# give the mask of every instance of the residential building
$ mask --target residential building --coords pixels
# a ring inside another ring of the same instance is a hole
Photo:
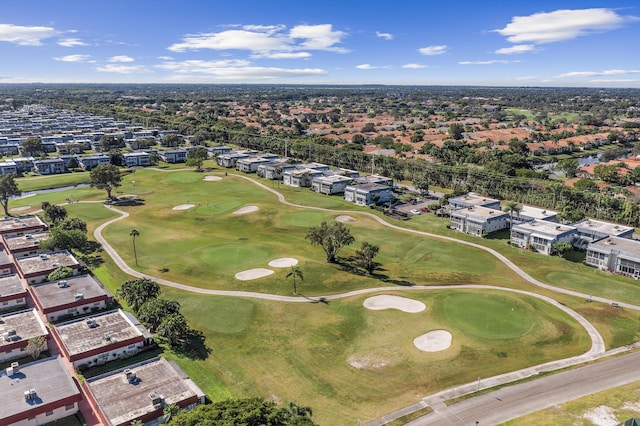
[[[41,175],[57,174],[66,173],[66,165],[65,161],[60,158],[50,158],[48,159],[38,160],[34,160],[34,168],[37,173]]]
[[[7,161],[0,162],[0,175],[14,174],[18,174],[18,169],[14,161],[9,160]]]
[[[0,311],[11,310],[26,306],[27,291],[24,282],[15,273],[10,275],[5,275],[0,277]]]
[[[257,173],[259,177],[271,180],[282,180],[284,172],[296,169],[296,164],[287,164],[283,158],[283,161],[274,161],[264,164],[260,164],[258,167]]]
[[[217,146],[215,147],[208,147],[207,150],[209,152],[210,156],[215,156],[231,152],[233,148],[226,146]]]
[[[106,154],[95,154],[97,155],[83,156],[78,157],[78,161],[82,169],[89,171],[98,166],[110,164],[110,156]]]
[[[635,278],[640,280],[640,241],[635,240],[624,237],[610,236],[588,243],[586,255],[586,264],[605,270]]]
[[[143,167],[151,165],[150,158],[150,154],[146,152],[133,152],[131,153],[127,153],[123,155],[126,167],[134,167],[139,166]]]
[[[273,160],[272,158],[254,157],[247,157],[245,158],[239,158],[236,162],[235,168],[239,171],[247,173],[253,173],[257,172],[259,166],[265,164],[270,164]]]
[[[358,184],[373,184],[389,186],[393,187],[393,179],[385,176],[377,175],[373,174],[373,175],[362,176],[354,178],[354,182]]]
[[[508,228],[509,224],[509,214],[502,211],[475,205],[471,207],[463,208],[452,211],[450,215],[450,225],[451,229],[471,235],[476,236],[483,236],[487,234]]]
[[[174,404],[184,409],[190,409],[199,404],[204,403],[205,395],[199,387],[174,363],[158,357],[89,379],[84,384],[88,397],[94,400],[100,411],[99,416],[104,425],[113,426],[129,426],[133,421],[138,420],[146,424],[157,424],[159,419],[163,416],[163,410],[167,405]]]
[[[609,236],[613,236],[621,238],[633,238],[634,228],[627,226],[591,219],[584,219],[584,220],[571,224],[578,229],[574,245],[576,248],[585,249],[589,243],[597,241]]]
[[[37,308],[44,314],[48,321],[52,322],[66,320],[76,316],[85,315],[106,309],[113,296],[103,288],[102,284],[90,275],[80,275],[53,282],[46,282],[32,285],[29,289],[32,295]]]
[[[549,210],[526,205],[520,205],[520,210],[513,213],[513,218],[514,222],[525,222],[535,220],[542,220],[552,222],[557,222],[558,220],[556,211]]]
[[[25,257],[15,259],[15,264],[19,274],[27,283],[31,285],[47,281],[50,273],[60,266],[68,267],[72,269],[74,275],[79,275],[81,267],[79,263],[69,251],[65,250],[61,250]]]
[[[254,156],[241,152],[229,152],[224,154],[219,155],[216,159],[217,164],[222,167],[229,168],[234,168],[239,160],[253,157]]]
[[[57,420],[73,415],[78,412],[78,404],[82,398],[79,388],[70,375],[61,358],[57,357],[48,358],[21,365],[14,364],[0,373],[0,389],[2,389],[2,403],[0,411],[0,424],[7,425],[33,426],[48,424]]]
[[[482,196],[482,195],[476,193],[470,192],[470,193],[456,197],[452,197],[447,200],[451,210],[455,210],[461,208],[466,208],[475,206],[484,207],[497,210],[500,210],[500,200]]]
[[[76,368],[86,368],[97,365],[101,365],[114,360],[131,356],[137,353],[147,345],[149,341],[138,328],[129,319],[122,310],[116,310],[58,324],[53,329],[54,336],[59,343],[60,349],[63,353]]]
[[[21,235],[34,232],[47,230],[48,228],[47,224],[39,217],[34,215],[29,215],[25,216],[20,216],[0,219],[0,235],[7,237]]]
[[[6,250],[4,245],[0,243],[0,276],[14,273],[14,264],[13,259],[10,255],[10,253]]]
[[[328,195],[343,194],[347,185],[354,183],[353,182],[353,178],[348,176],[336,175],[331,175],[327,176],[323,175],[312,179],[311,186],[312,190],[316,192]]]
[[[12,255],[14,258],[25,257],[43,253],[46,251],[39,248],[39,242],[50,238],[50,235],[48,231],[38,231],[36,232],[14,236],[3,236],[3,241],[8,253]]]
[[[344,197],[346,201],[352,202],[358,205],[364,206],[372,204],[381,204],[393,200],[393,188],[387,185],[373,184],[361,184],[357,185],[346,185],[344,193]]]
[[[181,163],[186,161],[187,155],[187,151],[183,149],[177,149],[173,150],[162,150],[158,152],[162,160],[167,163]]]
[[[48,348],[47,340],[49,333],[38,313],[33,309],[28,309],[15,312],[5,313],[0,318],[0,362],[5,362],[14,359],[26,356],[26,349],[29,339],[40,337],[45,337],[44,351]]]
[[[320,170],[311,169],[307,168],[294,168],[296,169],[286,171],[282,173],[283,179],[283,184],[286,185],[296,187],[310,187],[313,179],[317,177],[323,176],[324,172]]]
[[[541,220],[533,220],[533,221],[514,224],[511,229],[510,244],[517,247],[528,248],[549,255],[553,253],[553,244],[560,242],[565,242],[572,243],[577,233],[577,229],[573,226],[560,224]]]

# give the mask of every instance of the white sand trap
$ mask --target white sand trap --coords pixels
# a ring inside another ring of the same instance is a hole
[[[260,209],[256,206],[245,206],[233,212],[234,215],[239,215],[254,212],[259,210]]]
[[[173,210],[187,210],[196,206],[193,204],[182,204],[184,205],[179,205],[174,207]]]
[[[278,258],[280,259],[275,259],[269,262],[268,261],[268,266],[279,268],[284,268],[294,266],[298,264],[298,260],[294,258]]]
[[[239,272],[235,275],[236,279],[244,281],[249,280],[257,279],[273,274],[274,272],[273,270],[262,268],[257,268],[253,269],[247,270]]]
[[[452,334],[445,330],[435,330],[422,335],[414,339],[413,343],[419,350],[427,352],[436,352],[446,350],[451,346]]]
[[[373,296],[366,299],[363,304],[367,308],[373,310],[396,309],[410,313],[417,313],[426,309],[426,305],[422,302],[403,297],[390,295],[376,295],[378,296]]]
[[[31,206],[21,206],[19,207],[11,208],[10,211],[20,211],[27,210],[31,208]]]
[[[345,223],[351,222],[355,222],[356,220],[356,219],[350,216],[346,215],[340,215],[335,218],[336,221],[341,222],[347,222]]]
[[[218,176],[206,176],[202,179],[205,181],[217,181],[222,180],[222,178]]]

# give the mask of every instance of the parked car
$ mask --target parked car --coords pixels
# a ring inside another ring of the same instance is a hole
[[[423,212],[421,210],[417,209],[411,209],[410,212],[412,215],[419,215]]]

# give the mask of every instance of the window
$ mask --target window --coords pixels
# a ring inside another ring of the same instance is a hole
[[[22,298],[18,298],[20,299],[16,299],[16,303],[24,303],[24,299]]]
[[[46,416],[51,416],[53,415],[53,411],[47,411],[46,414]]]
[[[75,407],[75,403],[70,404],[65,406],[65,410],[70,411],[68,410],[73,410]]]
[[[3,303],[3,307],[4,306],[8,305],[8,301],[4,301]]]

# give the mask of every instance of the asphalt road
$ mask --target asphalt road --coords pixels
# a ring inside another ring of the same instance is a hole
[[[413,426],[433,426],[437,425],[450,426],[477,425],[481,426],[498,424],[537,411],[600,391],[634,382],[640,380],[640,352],[635,352],[630,354],[544,377],[524,383],[507,387],[460,402],[447,407],[442,401],[433,401],[425,400],[435,411],[407,424]]]

